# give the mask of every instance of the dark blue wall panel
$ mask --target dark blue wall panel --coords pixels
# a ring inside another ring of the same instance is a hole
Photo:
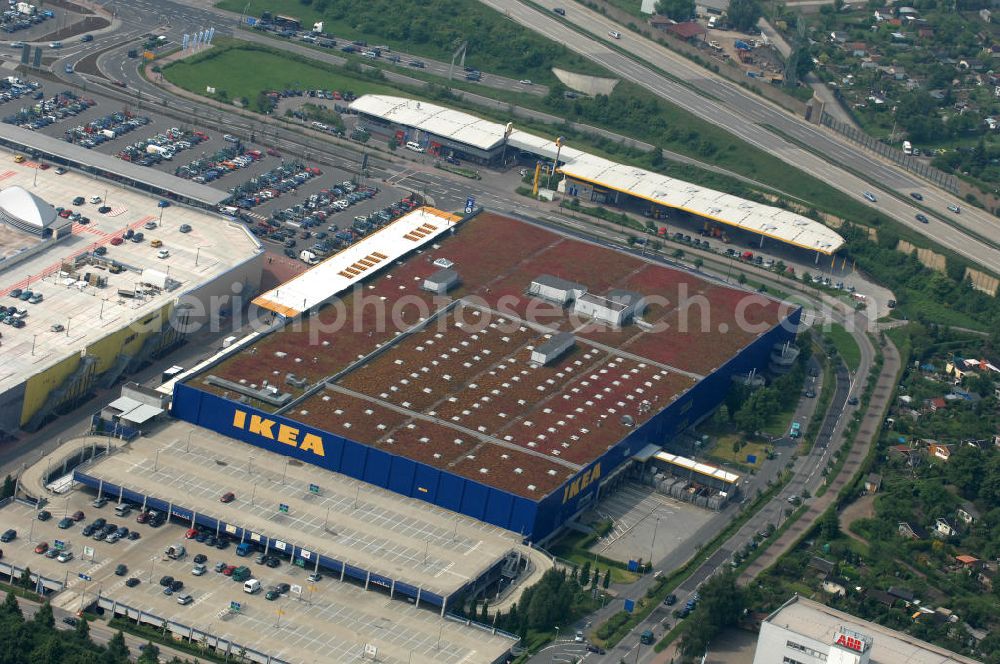
[[[413,486],[412,496],[422,499],[435,504],[439,504],[437,498],[439,480],[440,482],[441,472],[434,468],[421,464],[415,464],[416,469]]]
[[[389,476],[392,465],[393,456],[375,448],[367,448],[368,453],[363,477],[364,481],[382,488],[387,488],[389,483]]]
[[[488,494],[493,490],[481,484],[472,481],[466,480],[460,509],[458,511],[475,518],[482,520],[486,513],[486,507]]]
[[[353,441],[345,441],[340,472],[356,478],[363,478],[366,462],[367,455],[369,448]]]
[[[414,496],[414,479],[416,472],[417,464],[411,460],[400,456],[392,455],[390,461],[391,467],[391,471],[388,478],[388,483],[386,488],[397,493],[408,496]],[[426,499],[422,494],[420,498]]]
[[[489,523],[498,524],[507,524],[502,527],[508,528],[511,521],[511,513],[513,508],[514,496],[508,493],[495,490],[491,490],[488,497],[484,519]]]
[[[439,479],[437,496],[435,501],[438,505],[454,511],[460,511],[462,500],[462,495],[466,482],[463,478],[441,471]]]

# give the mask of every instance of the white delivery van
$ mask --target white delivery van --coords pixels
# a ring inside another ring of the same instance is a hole
[[[251,578],[251,579],[244,581],[244,592],[248,594],[254,594],[260,591],[261,587],[260,581],[256,579]]]
[[[414,141],[408,141],[405,146],[408,149],[413,151],[423,153],[425,149],[421,147],[420,144]]]

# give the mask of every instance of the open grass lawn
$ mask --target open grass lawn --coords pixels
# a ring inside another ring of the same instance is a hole
[[[258,16],[265,10],[299,19],[303,28],[308,29],[316,22],[323,21],[324,32],[334,35],[338,40],[363,40],[373,45],[384,45],[412,54],[448,62],[459,44],[468,42],[465,64],[487,72],[549,84],[558,82],[550,68],[557,67],[587,74],[609,76],[608,72],[596,64],[562,46],[506,18],[500,13],[480,3],[463,0],[422,0],[418,2],[399,2],[395,0],[338,0],[334,2],[315,1],[305,4],[299,0],[258,0],[252,3],[250,14]],[[241,14],[247,6],[246,0],[223,0],[215,6]]]
[[[711,457],[720,461],[745,468],[760,468],[767,459],[767,450],[770,446],[763,441],[749,442],[741,435],[734,433],[720,435],[709,453]],[[743,440],[744,444],[737,453],[733,451],[733,443],[738,440]],[[756,457],[755,462],[751,463],[747,461],[748,454]]]
[[[838,353],[851,371],[856,371],[860,363],[861,355],[860,349],[854,339],[841,324],[833,323],[830,328],[827,334],[833,343]]]
[[[381,94],[393,94],[397,92],[390,86],[349,76],[336,68],[248,46],[232,45],[220,45],[202,55],[175,62],[164,68],[163,75],[171,82],[194,93],[220,98],[233,99],[246,96],[252,109],[259,110],[256,103],[258,95],[263,91],[288,88],[351,91],[358,95],[370,93]],[[217,93],[212,95],[206,92],[206,86],[214,87]]]

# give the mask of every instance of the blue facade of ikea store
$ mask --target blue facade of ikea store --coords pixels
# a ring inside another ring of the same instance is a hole
[[[780,324],[768,331],[641,426],[633,430],[617,444],[546,497],[536,501],[312,427],[280,415],[274,415],[201,390],[189,384],[179,383],[174,390],[172,414],[176,417],[235,439],[376,485],[405,496],[422,500],[519,533],[536,543],[552,534],[592,499],[600,484],[600,477],[606,477],[649,443],[663,444],[716,407],[727,392],[732,376],[765,367],[774,344],[793,339],[801,311],[797,308]]]

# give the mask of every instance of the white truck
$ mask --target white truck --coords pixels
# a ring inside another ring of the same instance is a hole
[[[314,265],[318,264],[319,260],[313,252],[306,250],[300,252],[299,258],[305,263],[309,265]]]
[[[180,544],[172,544],[166,548],[165,553],[166,557],[173,560],[179,560],[184,558],[186,554],[186,550],[184,546]]]

